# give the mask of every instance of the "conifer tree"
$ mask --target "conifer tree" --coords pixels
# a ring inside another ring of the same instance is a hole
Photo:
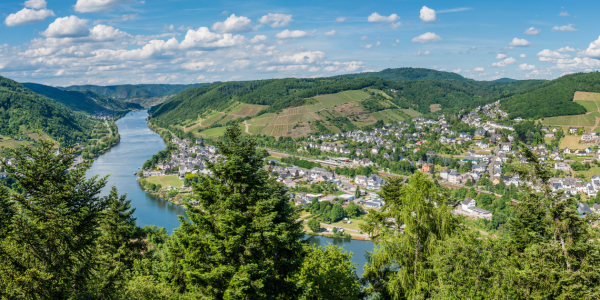
[[[0,241],[0,283],[7,298],[48,299],[90,298],[90,285],[93,280],[94,271],[98,266],[95,248],[96,242],[101,233],[98,229],[107,200],[97,196],[106,183],[106,178],[98,179],[96,175],[90,179],[85,179],[85,172],[89,164],[70,169],[75,153],[75,149],[62,149],[61,153],[56,153],[53,142],[49,140],[40,140],[40,147],[33,149],[24,147],[13,153],[16,160],[16,167],[2,163],[7,173],[16,179],[24,194],[16,194],[11,197],[12,204],[7,204],[4,191],[0,196],[0,208],[3,219],[0,224],[3,237]]]
[[[172,263],[171,282],[179,287],[182,292],[189,291],[195,293],[199,298],[214,299],[292,299],[298,296],[296,284],[292,279],[302,265],[303,249],[301,241],[303,237],[302,224],[298,221],[299,217],[290,203],[286,188],[268,175],[263,166],[264,153],[257,151],[254,139],[244,138],[238,124],[227,129],[222,142],[218,143],[219,152],[226,158],[216,163],[206,163],[213,175],[200,175],[198,183],[193,185],[194,197],[199,203],[198,207],[187,205],[187,214],[189,221],[180,216],[181,227],[175,230],[171,242],[167,246],[167,251]]]
[[[137,227],[133,214],[136,210],[131,208],[131,200],[127,200],[125,195],[119,196],[116,187],[112,186],[110,194],[106,198],[107,208],[104,212],[100,227],[102,235],[98,240],[98,251],[102,265],[98,272],[99,281],[97,293],[104,296],[113,295],[117,296],[125,284],[125,276],[128,270],[132,269],[135,260],[141,258],[141,253],[146,251],[146,244],[143,242],[144,236],[141,229]]]
[[[376,245],[375,250],[367,253],[367,262],[363,279],[368,286],[366,290],[371,296],[383,299],[391,298],[396,299],[423,299],[429,297],[435,289],[436,274],[429,259],[438,243],[448,237],[457,230],[460,221],[451,212],[452,208],[449,204],[449,196],[447,192],[442,193],[424,173],[417,173],[410,178],[409,184],[402,184],[401,178],[390,178],[387,184],[383,187],[381,195],[386,201],[380,212],[371,209],[365,223],[360,228],[371,236]]]

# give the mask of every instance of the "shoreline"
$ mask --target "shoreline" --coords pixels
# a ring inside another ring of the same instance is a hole
[[[313,232],[306,228],[303,230],[304,234],[315,236],[321,236],[329,238],[337,239],[352,240],[366,241],[370,241],[370,238],[365,234],[355,233],[351,233],[348,231],[355,231],[351,229],[344,228],[344,232],[350,235],[352,238],[346,238],[338,236],[332,233],[325,232],[319,233]],[[158,192],[149,191],[145,189],[140,186],[143,191],[159,198],[163,200],[178,206],[184,209],[187,209],[183,203],[177,203],[168,199],[163,198]],[[321,226],[328,227],[337,227],[329,224],[321,223]]]

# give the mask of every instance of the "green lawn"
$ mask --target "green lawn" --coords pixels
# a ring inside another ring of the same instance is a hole
[[[564,116],[552,117],[543,119],[542,122],[543,125],[558,126],[556,125],[573,126],[593,126],[595,123],[595,116],[590,114],[588,115],[582,115]]]
[[[165,188],[169,186],[174,187],[181,187],[183,184],[183,180],[179,179],[177,175],[169,175],[165,176],[153,176],[145,178],[148,182],[156,184],[160,184]]]

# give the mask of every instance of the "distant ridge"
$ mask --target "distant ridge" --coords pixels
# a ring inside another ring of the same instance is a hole
[[[404,81],[431,80],[445,80],[468,81],[473,81],[455,73],[422,68],[395,68],[393,69],[389,68],[378,72],[367,72],[344,75],[341,76],[346,77],[373,77],[380,78],[385,80]]]
[[[64,87],[60,87],[60,89],[71,91],[91,91],[95,93],[115,98],[122,99],[145,97],[154,97],[175,94],[187,89],[199,87],[210,84],[211,83],[197,83],[195,84],[145,84],[133,85],[129,84],[121,85],[104,86],[92,85],[77,85]]]
[[[58,88],[34,83],[23,83],[24,86],[36,93],[45,96],[62,104],[75,111],[81,111],[92,114],[95,112],[106,110],[115,110],[119,111],[133,109],[142,109],[142,105],[116,100],[107,96],[98,94],[90,91],[66,91]]]
[[[517,80],[509,78],[499,78],[501,79],[497,79],[493,81],[500,82],[513,82],[517,81]]]

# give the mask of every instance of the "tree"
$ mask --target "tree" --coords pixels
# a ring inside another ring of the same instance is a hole
[[[214,163],[207,163],[207,168],[214,174],[200,176],[198,183],[193,185],[194,199],[198,201],[198,206],[187,205],[187,219],[180,216],[181,226],[175,230],[172,239],[167,248],[167,254],[173,265],[170,279],[182,292],[193,291],[199,298],[238,299],[255,298],[293,298],[297,296],[297,288],[292,279],[301,266],[303,254],[302,238],[304,234],[295,209],[288,200],[287,189],[273,178],[262,168],[265,153],[257,151],[255,141],[251,138],[243,138],[241,128],[237,124],[227,128],[223,140],[217,143],[218,149],[225,159]]]
[[[85,172],[90,166],[87,162],[69,171],[75,154],[75,149],[64,148],[58,155],[51,140],[40,140],[40,147],[33,149],[26,147],[13,151],[17,167],[9,166],[2,160],[2,164],[8,174],[17,180],[24,193],[13,195],[11,205],[7,205],[7,193],[0,193],[0,206],[2,218],[0,234],[4,235],[0,242],[0,293],[10,298],[41,298],[48,299],[91,298],[91,284],[95,279],[95,271],[99,266],[95,249],[97,241],[101,234],[97,224],[102,223],[103,211],[107,206],[107,199],[98,196],[107,179],[95,176],[90,179],[85,179]]]
[[[302,286],[303,292],[299,299],[308,300],[316,300],[325,299],[332,300],[361,299],[360,294],[360,286],[357,275],[355,271],[357,264],[351,262],[353,252],[346,252],[340,247],[330,244],[325,247],[308,247],[306,256],[298,276],[298,283]]]
[[[376,251],[367,253],[367,262],[363,279],[368,285],[365,291],[373,297],[385,299],[390,298],[398,299],[407,298],[428,298],[435,288],[436,275],[429,260],[437,244],[451,235],[459,226],[459,219],[451,213],[453,208],[448,205],[450,197],[444,190],[440,190],[423,173],[417,173],[410,177],[410,184],[402,184],[400,178],[390,178],[388,183],[382,188],[382,197],[387,200],[380,212],[371,210],[367,217],[366,223],[360,226],[361,230],[371,235],[376,245]],[[397,232],[401,227],[403,235]]]
[[[357,199],[361,197],[361,194],[359,186],[357,184],[355,194],[355,198],[357,198]]]
[[[330,216],[333,222],[336,222],[340,220],[344,217],[344,211],[341,205],[337,204],[334,204],[332,208],[330,214]]]
[[[321,231],[320,222],[315,218],[313,218],[309,220],[307,224],[310,229],[314,232],[319,232]]]
[[[345,209],[345,213],[348,217],[353,218],[357,217],[360,213],[361,210],[360,207],[353,202],[350,202],[346,208]]]
[[[103,213],[103,218],[100,227],[102,234],[97,243],[100,259],[103,263],[98,273],[102,279],[99,283],[98,289],[102,295],[117,295],[117,292],[121,291],[125,283],[124,276],[128,270],[132,268],[135,260],[141,258],[141,254],[146,250],[146,245],[142,240],[146,237],[141,230],[136,224],[133,215],[136,209],[131,209],[131,200],[127,200],[125,195],[119,196],[116,187],[113,186],[107,199],[107,208]]]

